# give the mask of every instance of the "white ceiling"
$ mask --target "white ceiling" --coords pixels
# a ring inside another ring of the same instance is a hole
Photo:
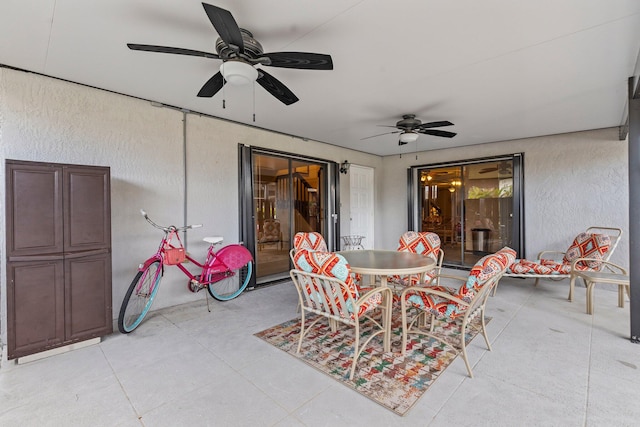
[[[206,81],[218,71],[221,60],[128,50],[126,43],[151,44],[214,52],[217,34],[198,0],[2,0],[0,7],[0,64],[75,82],[279,132],[381,155],[434,149],[617,126],[625,120],[628,78],[637,73],[640,44],[640,0],[540,0],[534,1],[478,0],[209,0],[212,4],[230,11],[241,28],[249,29],[267,52],[295,51],[331,54],[334,64],[333,71],[301,70],[264,67],[299,97],[300,101],[287,107],[258,85],[241,87],[225,86],[226,109],[222,108],[223,91],[208,99],[195,96]],[[378,126],[395,124],[405,113],[414,113],[422,122],[448,120],[456,125],[440,129],[459,133],[452,139],[421,135],[417,142],[399,148],[397,134],[361,140],[393,129]]]

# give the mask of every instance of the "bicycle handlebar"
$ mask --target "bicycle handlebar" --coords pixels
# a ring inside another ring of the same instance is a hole
[[[166,233],[173,231],[182,231],[190,229],[202,227],[202,224],[197,224],[180,227],[172,226],[174,225],[168,226],[163,226],[159,225],[151,220],[144,209],[140,209],[140,214],[144,217],[146,221],[156,228],[162,230]]]

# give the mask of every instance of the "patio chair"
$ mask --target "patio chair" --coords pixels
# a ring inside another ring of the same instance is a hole
[[[420,282],[428,282],[434,277],[438,275],[441,271],[444,256],[444,252],[441,246],[441,241],[439,235],[433,232],[421,232],[409,231],[402,234],[399,240],[397,251],[404,252],[409,252],[421,254],[431,258],[436,262],[436,268],[427,274],[423,280],[419,275],[405,276],[390,276],[388,279],[389,286],[401,291],[404,287],[417,285]]]
[[[294,255],[294,269],[289,272],[298,293],[301,310],[301,326],[297,351],[299,354],[303,339],[315,324],[326,318],[332,330],[336,330],[338,324],[343,323],[354,328],[353,358],[350,371],[349,379],[353,378],[358,357],[374,337],[382,334],[384,351],[390,350],[391,300],[391,290],[387,288],[377,288],[366,291],[362,290],[354,283],[349,266],[345,258],[339,254],[302,249]],[[361,337],[360,321],[367,318],[375,325]],[[305,313],[318,315],[307,326]],[[373,317],[378,312],[382,313],[379,321]],[[361,346],[360,339],[366,337],[365,341]]]
[[[467,278],[440,274],[432,279],[429,285],[407,287],[401,295],[402,331],[402,355],[406,354],[408,342],[406,337],[410,334],[426,335],[452,347],[457,353],[462,354],[469,376],[474,378],[468,359],[466,351],[466,332],[468,327],[475,327],[470,322],[479,315],[480,321],[480,330],[490,351],[491,346],[487,335],[485,321],[485,305],[492,288],[496,286],[498,282],[508,267],[515,259],[516,253],[513,249],[506,247],[495,253],[487,255],[479,260],[472,268]],[[434,326],[436,319],[451,323],[459,332],[459,339],[449,339],[434,333]],[[458,289],[439,285],[434,285],[439,278],[461,281],[462,285]],[[409,323],[408,318],[410,312],[417,312]]]
[[[607,264],[600,262],[609,260],[620,240],[622,233],[621,228],[601,227],[589,227],[586,231],[579,234],[565,252],[550,250],[541,251],[538,255],[536,260],[518,259],[514,262],[504,275],[508,277],[535,278],[534,286],[537,286],[540,279],[562,280],[571,276],[572,262],[578,258],[582,258],[575,266],[575,270],[590,271],[599,271]],[[570,291],[568,299],[572,301],[572,292]]]

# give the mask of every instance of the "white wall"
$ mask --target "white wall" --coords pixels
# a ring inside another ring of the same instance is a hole
[[[384,227],[377,227],[383,235],[379,236],[380,247],[396,248],[398,236],[407,228],[407,205],[406,201],[407,169],[412,166],[524,152],[525,222],[525,250],[528,257],[535,257],[538,252],[545,249],[565,250],[576,235],[590,226],[607,226],[623,228],[623,237],[611,260],[627,267],[629,263],[628,216],[628,141],[619,141],[617,128],[597,130],[478,145],[469,147],[430,151],[418,153],[418,160],[415,154],[385,157],[379,178],[383,185],[382,196],[385,205],[380,220]]]
[[[184,195],[183,140],[183,113],[172,109],[152,107],[149,102],[32,74],[0,68],[0,162],[10,159],[47,162],[110,166],[112,191],[113,309],[116,318],[124,294],[135,274],[138,264],[155,251],[161,235],[144,221],[138,211],[142,207],[159,224],[182,224]],[[186,114],[187,142],[188,223],[203,223],[204,227],[191,232],[188,243],[190,252],[203,257],[207,246],[199,240],[206,235],[223,235],[226,242],[238,241],[239,231],[238,192],[238,143],[273,149],[339,162],[345,160],[379,169],[382,162],[380,157],[338,147],[279,134],[194,114]],[[154,308],[178,304],[202,298],[202,294],[190,294],[186,288],[186,278],[176,269],[168,269]],[[6,340],[6,290],[5,257],[1,255],[0,294],[0,348]],[[0,211],[0,255],[5,253],[5,212],[3,207]],[[0,170],[0,188],[5,189],[4,165]],[[348,179],[340,183],[342,193],[348,192]],[[343,210],[348,218],[348,205]]]

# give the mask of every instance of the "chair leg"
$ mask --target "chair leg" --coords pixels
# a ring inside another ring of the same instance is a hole
[[[481,321],[482,333],[485,340],[485,342],[489,351],[492,351],[492,349],[488,336],[486,329],[486,325],[484,313],[484,310],[482,310],[481,315]]]
[[[354,375],[355,369],[356,364],[359,356],[359,340],[360,336],[359,329],[359,322],[356,318],[355,331],[354,353],[353,360],[351,366],[350,374],[349,379],[352,380]]]
[[[473,378],[473,373],[468,360],[466,349],[466,322],[463,321],[461,327],[461,353],[468,372],[470,378]]]
[[[595,282],[586,282],[587,284],[587,296],[586,300],[587,309],[586,307],[587,314],[593,315],[594,299],[594,288]]]
[[[302,341],[304,336],[305,318],[305,313],[303,309],[301,311],[301,324],[299,336],[299,341],[297,351],[296,353],[299,354],[301,347]]]
[[[570,286],[569,290],[568,301],[571,302],[573,301],[573,297],[575,285],[575,276],[571,276],[570,281]]]
[[[625,290],[628,296],[629,295],[630,295],[629,285],[622,284],[618,284],[618,307],[623,308],[624,308],[624,304]]]

